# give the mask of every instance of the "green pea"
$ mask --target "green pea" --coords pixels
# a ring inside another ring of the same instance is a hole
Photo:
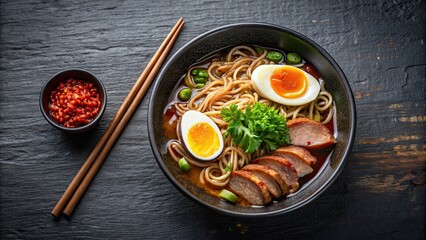
[[[292,64],[292,65],[301,63],[301,57],[296,53],[290,53],[286,55],[288,56],[287,57],[286,61],[288,64]]]
[[[206,85],[203,83],[197,83],[196,86],[196,88],[202,88]]]
[[[199,73],[199,69],[193,69],[191,72],[192,75],[197,76]]]
[[[256,46],[255,49],[255,50],[258,54],[262,54],[264,51],[264,49],[260,47]]]
[[[279,52],[275,51],[270,51],[272,52],[269,52],[266,56],[267,59],[271,61],[278,62],[282,60],[283,58],[283,54]]]
[[[190,99],[191,98],[192,90],[189,88],[183,88],[179,91],[178,95],[179,99],[183,100],[181,101],[186,101]]]
[[[198,76],[200,77],[207,78],[208,76],[208,74],[206,70],[202,69],[201,68],[198,72]]]
[[[194,76],[194,81],[196,84],[201,83],[205,84],[207,81],[207,79],[203,77],[197,77],[199,76],[195,77]]]

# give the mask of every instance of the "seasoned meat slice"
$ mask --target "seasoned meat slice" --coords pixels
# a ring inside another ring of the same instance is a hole
[[[317,159],[313,156],[311,155],[309,151],[301,147],[299,147],[290,145],[288,146],[281,147],[270,153],[273,155],[279,156],[284,158],[290,161],[294,167],[299,177],[302,177],[306,175],[311,173],[313,170],[311,166],[312,166],[316,163]]]
[[[241,170],[237,170],[232,173],[229,185],[230,188],[233,192],[247,200],[250,204],[255,205],[265,205],[271,201],[271,196],[264,182],[260,180],[257,176],[248,171]]]
[[[252,163],[256,164],[265,165],[271,168],[276,171],[289,187],[289,192],[292,193],[298,190],[299,188],[298,176],[296,171],[292,164],[286,159],[278,156],[264,156],[254,160]]]
[[[334,137],[327,127],[318,122],[311,120],[307,118],[298,118],[288,122],[291,144],[303,147],[314,150],[319,149],[324,149],[333,145],[337,142]]]
[[[281,183],[284,183],[285,187],[287,187],[283,181],[279,176],[277,172],[270,168],[266,166],[255,164],[249,164],[242,168],[242,170],[248,171],[257,176],[260,180],[264,182],[270,193],[273,197],[277,198],[281,196],[283,194],[280,186],[276,180],[281,181]]]

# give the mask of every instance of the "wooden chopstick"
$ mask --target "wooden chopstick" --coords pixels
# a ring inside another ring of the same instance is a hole
[[[171,43],[166,47],[158,60],[149,74],[141,88],[137,94],[135,98],[119,123],[108,140],[101,152],[90,169],[67,205],[63,212],[65,215],[70,216],[79,201],[84,194],[87,188],[99,169],[103,162],[106,156],[124,129],[127,123],[130,119],[142,100],[145,94],[156,75],[162,64],[172,47],[180,31],[183,26],[184,22],[182,22],[179,26],[176,33],[175,33],[170,41]]]
[[[180,18],[148,64],[131,90],[108,127],[106,131],[90,154],[87,159],[74,178],[54,208],[51,213],[54,217],[59,217],[63,210],[64,210],[64,214],[70,216],[75,206],[81,198],[96,173],[127,123],[142,100],[144,95],[146,92],[174,43],[184,23],[182,18]],[[89,176],[85,175],[89,173]],[[67,206],[65,210],[63,209]]]

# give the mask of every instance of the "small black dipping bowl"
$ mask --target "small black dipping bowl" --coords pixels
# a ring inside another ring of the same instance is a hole
[[[275,25],[262,23],[242,23],[220,27],[207,32],[197,37],[188,43],[172,56],[162,69],[156,79],[154,88],[150,98],[148,117],[148,123],[149,139],[156,159],[161,169],[169,180],[185,195],[191,199],[213,210],[229,215],[243,217],[257,217],[283,214],[304,206],[320,195],[337,177],[341,172],[347,160],[355,138],[356,118],[355,104],[352,92],[346,77],[336,62],[323,48],[307,37],[297,32],[287,28]],[[333,96],[336,109],[337,131],[337,143],[330,158],[325,162],[315,177],[301,187],[297,192],[286,198],[260,208],[241,206],[229,203],[209,194],[194,184],[183,175],[178,165],[164,150],[164,145],[167,141],[162,124],[165,108],[169,98],[176,84],[191,65],[210,54],[223,49],[227,49],[237,45],[257,45],[265,47],[281,49],[290,52],[296,52],[309,62],[315,66],[326,83],[326,88]]]
[[[95,76],[91,73],[85,70],[79,69],[71,69],[62,71],[56,74],[47,81],[41,89],[39,105],[40,105],[40,109],[44,117],[50,124],[59,129],[67,133],[80,133],[85,132],[91,129],[97,125],[103,114],[105,110],[107,101],[107,96],[106,89],[102,82]],[[50,94],[56,87],[60,82],[65,81],[70,78],[83,80],[88,81],[94,84],[98,90],[100,96],[101,106],[97,115],[91,122],[83,126],[78,127],[74,128],[68,128],[58,123],[50,116],[49,111],[49,98]]]

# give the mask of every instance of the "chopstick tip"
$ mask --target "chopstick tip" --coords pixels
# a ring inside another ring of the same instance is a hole
[[[55,219],[59,219],[60,217],[60,215],[55,214],[57,213],[52,212],[50,213],[54,218]]]

